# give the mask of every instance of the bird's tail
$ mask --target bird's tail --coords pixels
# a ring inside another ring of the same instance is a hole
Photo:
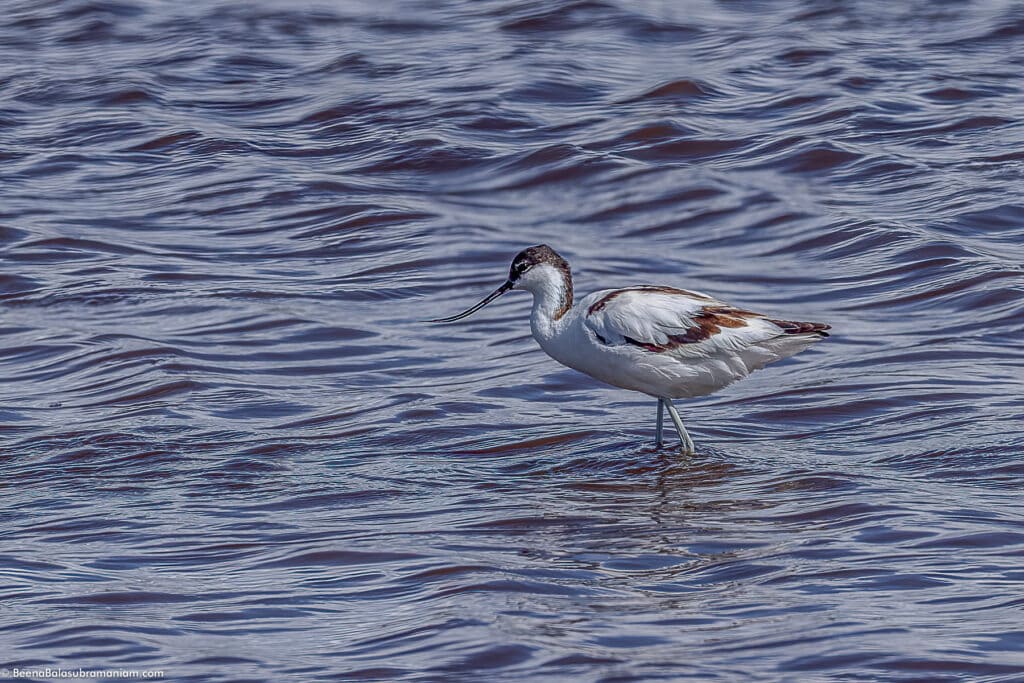
[[[830,325],[822,323],[808,322],[802,322],[779,320],[768,320],[772,323],[780,328],[785,335],[795,335],[814,334],[823,338],[829,336],[827,330],[832,329]]]
[[[771,362],[790,357],[829,336],[826,330],[831,329],[829,325],[821,323],[774,320],[767,321],[780,328],[780,335],[763,342],[763,347],[768,350],[774,357],[769,358],[766,362]]]

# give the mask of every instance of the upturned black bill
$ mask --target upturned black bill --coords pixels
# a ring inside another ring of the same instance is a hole
[[[431,323],[444,323],[453,322],[467,317],[485,306],[492,301],[511,289],[514,284],[509,280],[504,283],[498,288],[478,303],[460,314],[444,318],[423,321]]]

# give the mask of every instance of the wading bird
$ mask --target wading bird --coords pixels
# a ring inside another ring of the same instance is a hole
[[[568,262],[545,244],[522,250],[513,260],[507,281],[481,301],[460,314],[425,322],[446,323],[464,319],[511,289],[528,290],[533,296],[531,327],[533,336],[547,355],[566,366],[614,386],[644,393],[658,400],[657,445],[662,445],[663,410],[667,409],[687,454],[694,454],[694,445],[671,399],[711,394],[769,363],[790,356],[827,336],[828,324],[775,319],[735,307],[701,293],[664,286],[642,285],[594,292],[574,306],[572,278]]]

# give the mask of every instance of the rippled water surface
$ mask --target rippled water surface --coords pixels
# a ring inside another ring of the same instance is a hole
[[[621,681],[640,680],[1024,681],[1024,350],[1024,10],[1015,2],[640,1],[244,2],[5,2],[0,22],[0,667],[162,669],[169,680]],[[546,241],[574,264],[578,292],[645,281],[701,289],[745,308],[833,324],[833,338],[709,398],[679,403],[700,451],[692,459],[653,445],[654,402],[643,396],[604,387],[547,359],[528,334],[529,296],[515,292],[463,324],[431,327],[415,321],[459,311],[501,282],[514,252]]]

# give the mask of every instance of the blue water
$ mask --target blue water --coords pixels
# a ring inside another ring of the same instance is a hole
[[[6,2],[0,24],[0,668],[157,669],[172,681],[739,681],[1024,681],[1024,436],[1024,122],[1024,9],[1012,2],[504,2],[84,2]],[[832,324],[832,338],[706,399],[678,402],[699,450],[693,458],[653,446],[655,406],[647,397],[602,386],[547,359],[529,335],[528,296],[513,292],[458,326],[427,326],[416,321],[460,311],[500,284],[516,251],[546,241],[572,262],[578,292],[645,282],[700,289],[746,309]]]

